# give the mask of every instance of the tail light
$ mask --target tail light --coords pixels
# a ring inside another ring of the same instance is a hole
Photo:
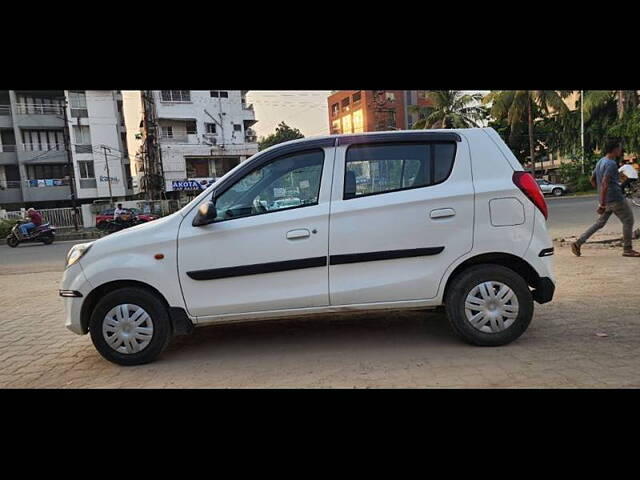
[[[532,202],[541,212],[545,216],[545,221],[548,217],[548,210],[546,202],[539,186],[532,175],[528,172],[520,171],[514,172],[512,179],[514,183]]]

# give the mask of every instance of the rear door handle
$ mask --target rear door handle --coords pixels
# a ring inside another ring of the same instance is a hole
[[[452,217],[456,215],[456,213],[454,209],[450,208],[443,208],[445,209],[440,209],[432,210],[430,213],[430,218],[432,219],[436,219]]]
[[[310,237],[310,231],[307,229],[298,229],[296,230],[292,230],[288,232],[287,231],[286,237],[287,239],[292,240],[306,238]]]

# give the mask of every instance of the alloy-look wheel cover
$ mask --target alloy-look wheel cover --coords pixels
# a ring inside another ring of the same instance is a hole
[[[501,332],[509,328],[515,321],[518,315],[519,310],[519,306],[516,294],[511,288],[501,282],[493,281],[488,281],[475,286],[468,294],[465,301],[465,315],[470,324],[476,329],[485,333],[496,333]]]
[[[102,325],[103,336],[108,346],[119,353],[130,354],[138,353],[148,346],[153,337],[153,322],[150,316],[142,307],[132,304],[120,304],[111,309],[104,318]]]

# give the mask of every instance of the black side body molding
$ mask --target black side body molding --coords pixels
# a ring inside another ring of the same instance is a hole
[[[446,247],[430,247],[428,248],[424,248],[400,250],[383,251],[351,254],[334,255],[330,256],[330,265],[336,265],[375,261],[386,260],[424,256],[436,255],[442,252]]]
[[[327,265],[327,257],[323,256],[296,260],[292,260],[240,266],[203,270],[187,272],[187,275],[194,280],[210,280],[252,275],[310,268],[323,267]]]

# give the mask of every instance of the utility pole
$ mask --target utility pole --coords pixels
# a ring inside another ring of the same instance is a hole
[[[107,151],[107,149],[110,153],[112,149],[107,146],[103,145],[101,145],[101,149],[102,148],[104,152],[105,162],[107,174],[109,191],[110,201],[110,202],[113,207],[113,201],[112,188],[110,172]]]
[[[581,154],[582,170],[582,174],[585,174],[585,154],[584,131],[584,92],[582,89],[580,92],[581,114]]]
[[[65,145],[65,149],[67,153],[67,168],[69,175],[70,196],[72,207],[74,229],[78,232],[78,214],[76,201],[75,176],[74,167],[72,157],[70,137],[67,112],[67,101],[65,96],[63,103],[63,109],[64,131],[63,136]]]

